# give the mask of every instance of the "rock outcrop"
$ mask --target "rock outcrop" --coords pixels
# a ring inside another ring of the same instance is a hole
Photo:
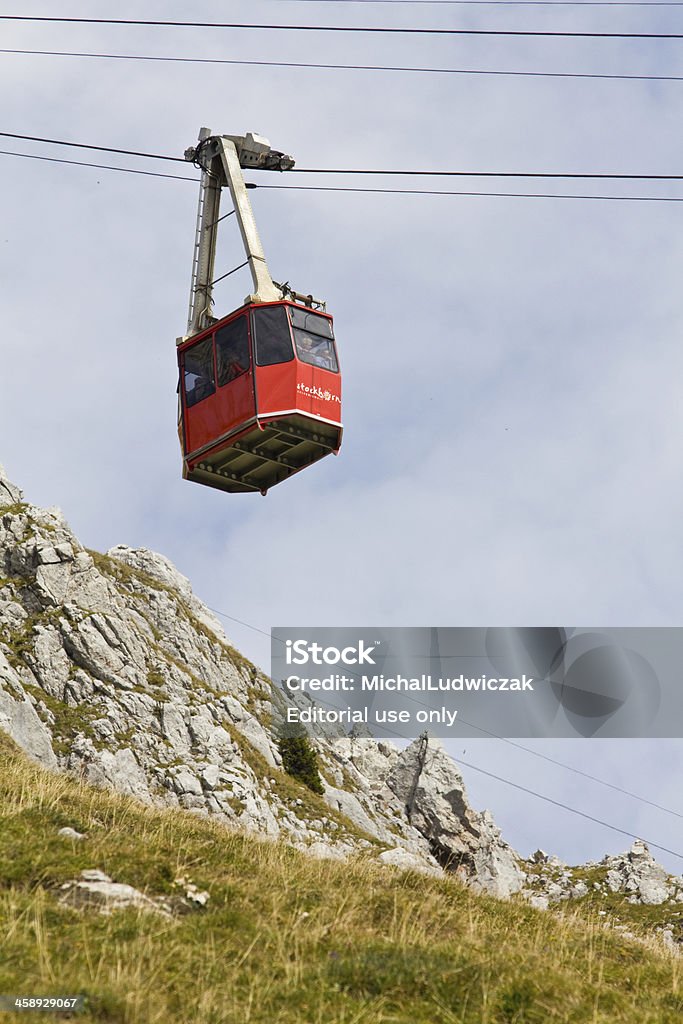
[[[183,877],[175,879],[174,884],[178,892],[171,896],[148,896],[127,883],[114,882],[110,876],[98,869],[87,869],[82,871],[79,878],[67,881],[60,886],[60,901],[63,905],[79,910],[95,908],[102,914],[110,914],[115,911],[130,908],[159,914],[167,918],[206,906],[210,898],[209,893],[200,889]]]
[[[404,805],[411,822],[429,841],[433,853],[444,868],[456,871],[476,888],[505,897],[521,889],[525,879],[518,857],[508,844],[504,842],[489,812],[477,813],[467,803],[462,777],[455,763],[443,750],[438,740],[415,740],[396,761],[387,778],[388,786]]]
[[[526,865],[526,880],[523,893],[533,905],[544,908],[565,901],[589,899],[611,907],[625,903],[640,906],[669,906],[678,913],[683,902],[683,877],[671,875],[655,860],[645,842],[637,839],[629,850],[616,856],[607,856],[597,864],[592,862],[576,867],[571,867],[539,850]],[[612,901],[612,895],[619,898]]]
[[[619,856],[605,858],[602,863],[606,869],[606,884],[611,892],[627,894],[629,902],[647,905],[659,905],[674,897],[678,902],[683,901],[683,879],[676,880],[669,876],[663,867],[656,862],[643,840],[636,840],[629,851]]]
[[[83,548],[58,510],[31,506],[0,467],[0,725],[28,755],[51,770],[62,770],[145,801],[184,808],[266,836],[281,837],[315,857],[342,859],[362,849],[389,867],[430,873],[453,872],[471,887],[503,897],[518,893],[539,909],[573,900],[602,901],[612,914],[615,904],[661,908],[656,931],[674,949],[683,937],[683,879],[668,875],[639,840],[625,853],[574,869],[540,850],[524,863],[502,838],[489,813],[474,811],[469,805],[460,771],[436,739],[422,737],[403,749],[362,735],[329,736],[316,742],[325,787],[322,800],[286,775],[271,727],[276,697],[269,680],[232,647],[218,619],[193,593],[190,583],[163,555],[119,545],[103,555]],[[209,898],[185,880],[181,903],[152,901],[93,871],[66,885],[62,898],[75,906],[98,901],[105,910],[131,903],[166,914]],[[86,836],[66,826],[59,831],[61,840],[88,844]]]
[[[128,884],[114,882],[108,875],[98,869],[89,869],[82,872],[80,878],[65,882],[60,888],[60,901],[63,905],[78,909],[96,907],[101,913],[109,914],[113,911],[132,907],[136,909],[159,914],[165,917],[170,917],[172,913],[170,903],[149,897]]]
[[[270,681],[233,648],[214,614],[194,595],[189,581],[162,555],[118,545],[103,555],[83,548],[58,509],[43,509],[29,504],[0,467],[0,726],[30,755],[48,768],[66,771],[150,803],[163,803],[219,818],[262,835],[279,836],[319,857],[344,857],[357,850],[373,851],[388,865],[429,871],[452,870],[476,887],[504,896],[520,888],[523,878],[516,859],[487,814],[470,809],[458,769],[432,740],[423,763],[414,744],[404,750],[363,737],[319,740],[318,753],[325,782],[324,804],[282,772],[280,751],[270,729],[273,693]]]

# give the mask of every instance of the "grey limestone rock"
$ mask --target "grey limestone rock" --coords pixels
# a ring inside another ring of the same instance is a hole
[[[541,864],[541,871],[529,871],[523,894],[532,905],[538,905],[538,900],[550,904],[568,900],[581,899],[590,894],[622,893],[628,903],[654,906],[668,902],[675,904],[683,890],[683,880],[670,875],[653,858],[646,844],[640,840],[636,840],[627,852],[614,856],[607,856],[598,864],[591,862],[577,869],[569,868],[556,858],[549,858]],[[587,870],[599,873],[599,877],[588,882],[580,875]],[[535,853],[528,863],[528,867],[537,869],[540,863]]]
[[[631,902],[649,905],[658,905],[673,897],[676,891],[673,881],[662,866],[657,863],[643,840],[635,840],[629,851],[615,857],[604,858],[603,864],[607,869],[606,879],[609,889],[613,892],[622,892],[631,898]]]
[[[108,875],[98,870],[84,870],[79,879],[66,882],[61,887],[61,903],[78,909],[95,908],[101,913],[108,914],[116,910],[132,907],[145,911],[157,913],[167,917],[171,916],[170,907],[161,900],[150,898],[130,885],[114,882]]]
[[[505,898],[521,889],[524,879],[518,857],[509,845],[503,841],[488,811],[480,813],[471,809],[468,803],[461,774],[453,761],[444,751],[439,741],[430,738],[425,747],[422,740],[417,740],[399,753],[387,777],[388,786],[404,804],[411,821],[429,841],[433,855],[448,870],[455,871],[474,887]]]
[[[437,877],[443,873],[437,862],[432,858],[427,859],[415,855],[402,847],[397,847],[384,851],[377,857],[381,863],[404,870],[410,870]]]
[[[281,836],[318,856],[342,858],[369,847],[371,839],[388,847],[380,862],[434,873],[438,861],[475,887],[504,896],[516,891],[524,880],[514,853],[502,839],[490,816],[470,809],[459,771],[433,740],[411,797],[419,758],[414,744],[405,751],[362,735],[341,736],[334,729],[316,745],[328,784],[324,793],[330,812],[310,809],[308,801],[292,798],[276,779],[282,760],[270,728],[273,706],[282,700],[265,677],[232,648],[216,615],[194,595],[190,582],[162,554],[117,544],[104,555],[84,550],[58,509],[43,509],[26,502],[20,489],[0,469],[0,724],[28,754],[48,767],[69,771],[96,785],[108,787],[146,802],[184,808],[269,837]],[[71,885],[64,898],[82,900],[99,892],[85,887],[115,885],[109,879],[81,879]]]
[[[23,493],[16,485],[12,484],[7,475],[4,466],[0,463],[0,509],[19,503],[23,502]]]
[[[85,839],[85,834],[79,832],[71,827],[67,826],[66,827],[60,828],[57,834],[63,838],[67,838],[76,841],[81,841]]]
[[[41,719],[28,695],[23,689],[18,677],[0,648],[0,727],[35,760],[49,768],[57,768],[57,758],[53,750],[50,730]]]

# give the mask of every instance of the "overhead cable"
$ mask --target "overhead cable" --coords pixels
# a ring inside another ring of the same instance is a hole
[[[215,614],[220,617],[243,626],[266,637],[271,638],[272,634],[268,631],[221,611],[207,605],[206,607]]]
[[[515,782],[510,779],[479,767],[463,760],[447,752],[448,756],[457,764],[477,772],[535,798],[606,828],[616,833],[627,837],[633,840],[641,840],[651,847],[683,860],[683,854],[635,833],[629,831],[563,802]],[[375,728],[391,737],[411,740],[413,738],[376,724]],[[317,698],[314,703],[337,709],[336,706],[323,699]],[[423,733],[420,739],[427,735]],[[418,701],[412,701],[416,703],[423,703]]]
[[[541,759],[562,769],[594,782],[630,798],[638,801],[655,809],[683,820],[683,814],[673,809],[657,803],[624,788],[593,775],[566,763],[555,759],[549,756],[510,739],[506,737],[496,736],[496,738],[515,748]],[[489,730],[481,730],[487,732]]]
[[[468,170],[364,169],[344,168],[294,168],[286,173],[350,175],[371,175],[437,177],[488,177],[550,179],[582,179],[676,181],[683,180],[683,174],[653,174],[597,172],[474,171]],[[0,137],[99,151],[152,159],[188,163],[183,158],[88,144],[58,140],[0,131]],[[346,191],[396,191],[403,192],[404,190],[344,189],[340,187],[328,190]],[[307,186],[278,186],[302,189]],[[277,186],[258,186],[271,188]]]
[[[332,186],[263,185],[258,183],[257,188],[306,191],[384,194],[402,195],[457,196],[475,197],[480,196],[493,196],[507,198],[573,199],[586,200],[643,202],[683,202],[683,197],[637,196],[628,196],[548,193],[472,191],[376,188]]]
[[[132,54],[117,54],[93,52],[0,48],[2,54],[101,59],[120,61],[131,61],[212,65],[244,66],[323,70],[333,70],[466,76],[486,76],[605,80],[683,82],[683,75],[620,74],[564,72],[528,71],[493,69],[467,69],[382,65],[322,63],[216,58],[205,58]]]
[[[683,854],[644,838],[644,837],[623,829],[578,809],[514,782],[507,778],[498,775],[467,762],[458,757],[453,757],[456,763],[503,783],[527,794],[531,795],[555,806],[575,814],[634,840],[640,839],[649,846],[669,854],[683,861]]]
[[[605,827],[635,840],[644,838],[585,812],[474,765],[459,758],[453,757],[456,762],[496,780],[512,786],[519,790]],[[631,798],[677,817],[683,817],[680,813],[658,804],[597,777],[581,771],[522,745],[492,733],[491,736],[509,743],[527,753],[541,758],[561,768],[579,774],[592,781],[617,791]],[[263,629],[207,605],[214,614],[222,618],[239,624],[255,632],[273,639],[272,634]],[[679,853],[650,840],[643,840],[653,847],[683,860],[683,854]],[[404,700],[427,707],[426,703],[404,694]],[[316,698],[316,702],[332,708],[337,707],[323,699]],[[381,731],[394,735],[390,730],[382,727]]]
[[[493,739],[503,742],[512,747],[569,772],[573,773],[667,814],[683,819],[683,814],[670,808],[657,803],[582,770],[558,760],[472,722],[459,715],[457,720],[466,726],[484,734],[486,738]],[[430,710],[432,705],[411,695],[402,694],[403,700]]]
[[[115,25],[154,27],[173,27],[268,31],[409,35],[432,36],[485,36],[508,37],[643,39],[676,40],[683,39],[683,33],[623,32],[551,30],[423,28],[419,27],[326,25],[294,25],[251,23],[201,22],[141,19],[119,19],[15,15],[0,15],[0,21],[16,22]]]
[[[683,174],[643,174],[600,172],[555,172],[440,170],[390,169],[312,168],[295,168],[292,172],[304,174],[363,175],[379,176],[424,177],[461,177],[560,179],[650,180],[668,181],[683,180]]]
[[[122,172],[165,179],[170,179],[197,182],[201,179],[197,177],[186,176],[159,172],[148,171],[141,169],[130,168],[84,161],[72,160],[64,158],[51,157],[5,150],[0,150],[0,155],[31,159],[47,162],[71,165]]]
[[[83,144],[69,141],[59,140],[14,133],[0,132],[0,137],[11,138],[27,141],[31,141],[74,148],[86,149],[150,159],[187,163],[184,158],[122,149],[90,144]]]
[[[673,809],[652,801],[597,776],[593,775],[566,763],[550,757],[548,755],[460,718],[468,727],[476,729],[480,732],[485,733],[487,737],[501,741],[532,756],[539,758],[548,763],[610,789],[653,808],[679,818],[683,818],[683,814]],[[214,614],[222,618],[235,623],[271,639],[280,640],[270,632],[212,607],[207,606]],[[403,699],[409,702],[427,708],[431,706],[410,695],[404,694]],[[328,703],[329,708],[336,706]]]
[[[361,193],[394,195],[484,197],[545,199],[565,199],[628,202],[650,202],[683,203],[683,197],[651,196],[631,196],[512,192],[405,189],[328,186],[265,185],[261,184],[247,183],[248,189],[277,189],[299,191],[312,191],[346,193]],[[108,170],[167,179],[198,182],[199,178],[190,176],[148,171],[133,168],[24,153],[0,149],[0,155],[30,159],[53,163]]]

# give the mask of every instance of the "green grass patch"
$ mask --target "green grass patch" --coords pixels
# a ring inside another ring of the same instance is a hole
[[[54,717],[54,724],[50,725],[53,751],[59,756],[68,756],[75,736],[80,733],[89,738],[97,749],[102,749],[107,745],[98,735],[91,725],[94,720],[102,717],[106,710],[104,705],[92,704],[82,701],[73,707],[34,684],[24,683],[24,689],[32,693],[36,699],[42,701]]]
[[[263,842],[184,812],[154,809],[46,771],[27,761],[10,741],[0,736],[0,991],[18,994],[83,993],[88,1003],[81,1024],[262,1024],[557,1024],[679,1024],[683,1007],[680,961],[623,939],[588,916],[569,919],[471,893],[451,878],[436,879],[381,868],[365,857],[342,864],[310,859],[278,843]],[[178,894],[175,879],[182,875],[211,894],[207,907],[168,920],[132,910],[104,916],[92,909],[78,912],[60,904],[60,886],[87,868],[97,868],[154,896]],[[66,824],[87,835],[82,843],[60,838],[56,832]],[[31,1020],[54,1021],[54,1016],[33,1014]]]
[[[0,506],[0,516],[15,516],[25,514],[29,511],[30,505],[24,502],[16,502],[14,503]]]
[[[54,608],[49,608],[30,614],[17,629],[3,635],[3,642],[7,650],[7,658],[11,665],[16,668],[26,664],[26,656],[31,652],[34,642],[34,632],[37,625],[56,621],[62,612]]]

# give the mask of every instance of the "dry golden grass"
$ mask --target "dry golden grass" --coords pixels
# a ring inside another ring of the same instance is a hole
[[[151,808],[47,772],[29,763],[10,742],[0,738],[0,994],[85,994],[88,1008],[77,1020],[126,1024],[527,1024],[679,1024],[683,1013],[679,960],[656,948],[624,940],[597,920],[576,914],[562,918],[518,904],[477,896],[450,878],[434,879],[379,867],[369,856],[343,864],[310,859],[280,844],[242,835],[187,813]],[[171,920],[129,909],[107,916],[60,906],[59,885],[85,868],[97,868],[152,895],[172,894],[176,876],[188,877],[211,894],[208,906]],[[65,824],[88,834],[80,844],[56,835]],[[9,1016],[5,1019],[55,1020],[55,1015]]]

